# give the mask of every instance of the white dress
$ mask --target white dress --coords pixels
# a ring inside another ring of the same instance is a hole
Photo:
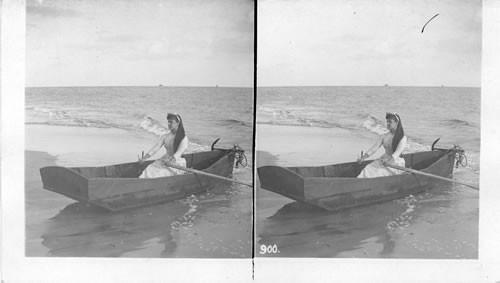
[[[170,157],[175,157],[175,161],[174,164],[184,167],[186,167],[186,160],[181,157],[182,153],[187,149],[188,140],[187,135],[180,143],[176,152],[174,152],[174,141],[175,135],[169,132],[161,138],[159,143],[152,149],[153,155],[154,155],[161,145],[161,139],[165,140],[164,141],[164,146],[166,150],[166,154],[165,154],[159,159],[150,164],[142,173],[138,178],[155,178],[171,176],[185,174],[186,171],[173,168],[164,164]]]
[[[392,151],[392,142],[393,138],[392,134],[388,133],[382,136],[382,144],[386,152],[379,158],[375,160],[366,166],[361,172],[358,176],[358,178],[370,178],[386,176],[396,175],[404,173],[404,171],[399,170],[384,166],[382,162],[383,161],[396,165],[403,167],[405,166],[405,160],[399,156],[406,147],[407,141],[405,135],[401,140],[398,145],[395,152]]]

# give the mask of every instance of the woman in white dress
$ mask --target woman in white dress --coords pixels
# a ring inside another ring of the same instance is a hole
[[[187,148],[188,144],[188,139],[186,135],[180,115],[169,113],[167,115],[168,126],[169,132],[160,137],[159,141],[147,153],[139,162],[143,162],[155,154],[162,146],[166,149],[166,153],[162,157],[151,164],[143,171],[139,178],[154,178],[178,175],[186,173],[185,171],[169,167],[168,164],[173,164],[186,167],[186,160],[181,156]]]
[[[360,162],[366,159],[376,152],[383,145],[385,152],[380,158],[373,161],[364,168],[358,176],[358,178],[369,178],[394,175],[404,173],[402,171],[384,166],[383,161],[403,167],[405,166],[405,160],[400,156],[407,145],[407,139],[404,133],[401,119],[399,115],[395,113],[387,113],[386,115],[387,127],[389,132],[380,136],[376,143],[362,156],[357,160]]]

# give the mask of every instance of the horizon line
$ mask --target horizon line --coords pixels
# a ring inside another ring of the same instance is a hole
[[[481,86],[468,86],[446,85],[391,85],[387,84],[389,85],[271,85],[257,86],[257,88],[268,87],[284,87],[282,88],[289,87],[434,87],[438,88],[443,87],[467,88],[481,88]]]
[[[60,86],[52,85],[47,86],[25,86],[25,88],[57,88],[86,87],[90,88],[107,87],[139,87],[162,88],[254,88],[254,86],[233,86],[229,85],[225,86],[217,85],[193,86],[185,85],[58,85]],[[257,86],[257,88],[263,88],[267,87],[271,88],[306,87],[434,87],[438,88],[443,87],[466,88],[481,88],[481,86],[470,86],[448,85],[392,85],[386,84],[388,85],[265,85]]]
[[[61,88],[82,87],[80,88],[87,87],[91,88],[94,87],[96,88],[101,87],[141,87],[162,88],[173,88],[177,87],[188,88],[209,88],[207,87],[216,88],[253,88],[253,86],[225,86],[217,85],[203,86],[173,85],[61,85],[59,86],[51,85],[49,86],[25,86],[25,88],[57,88],[57,87]]]

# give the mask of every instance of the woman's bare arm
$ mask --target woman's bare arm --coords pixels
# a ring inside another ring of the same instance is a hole
[[[384,135],[381,135],[372,147],[366,152],[367,156],[368,157],[375,153],[382,145],[383,143]]]
[[[148,151],[144,157],[144,159],[146,159],[152,156],[157,153],[158,150],[164,145],[165,135],[164,135],[160,137],[160,138],[154,146]]]

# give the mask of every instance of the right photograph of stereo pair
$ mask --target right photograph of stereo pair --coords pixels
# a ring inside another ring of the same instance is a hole
[[[258,65],[256,111],[255,256],[262,257],[459,259],[478,259],[481,92],[482,4],[478,1],[363,1],[290,1],[271,0],[258,2]]]

